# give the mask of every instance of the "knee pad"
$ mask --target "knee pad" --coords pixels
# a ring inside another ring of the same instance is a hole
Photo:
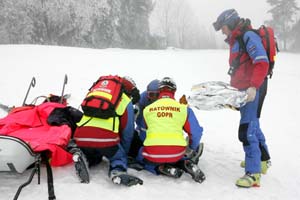
[[[238,138],[239,136],[239,141],[241,141],[242,142],[244,146],[248,146],[249,144],[249,142],[247,138],[248,125],[250,124],[247,123],[245,124],[240,124],[239,129],[239,134]]]

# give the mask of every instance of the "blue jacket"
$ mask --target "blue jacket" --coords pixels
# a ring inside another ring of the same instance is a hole
[[[137,104],[139,111],[138,115],[136,119],[136,129],[139,133],[139,134],[141,141],[144,141],[145,137],[145,125],[143,117],[143,111],[145,107],[152,103],[147,97],[147,91],[145,91],[141,93],[139,102]]]
[[[199,144],[203,133],[203,129],[200,125],[193,111],[190,107],[187,108],[188,113],[187,120],[186,124],[184,126],[184,130],[189,136],[189,147],[195,151]]]
[[[121,123],[120,135],[121,137],[121,144],[123,147],[126,153],[128,153],[132,141],[134,130],[134,112],[132,102],[130,102],[127,106],[125,113],[122,115],[120,119]]]

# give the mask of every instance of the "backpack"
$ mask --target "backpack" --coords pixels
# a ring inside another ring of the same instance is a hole
[[[262,25],[257,29],[246,29],[241,36],[237,38],[240,48],[246,51],[246,46],[248,41],[244,42],[243,39],[243,37],[246,31],[252,31],[257,34],[261,37],[263,46],[266,51],[268,57],[269,63],[269,69],[268,74],[270,78],[272,77],[274,68],[276,55],[279,51],[276,39],[273,28],[268,26]],[[241,56],[238,56],[238,58],[239,60]],[[240,62],[239,65],[241,64]]]
[[[110,76],[102,76],[95,82],[94,82],[86,96],[81,104],[81,108],[86,116],[101,118],[106,119],[117,116],[116,112],[116,108],[122,96],[123,90],[122,77],[116,76],[108,75]]]

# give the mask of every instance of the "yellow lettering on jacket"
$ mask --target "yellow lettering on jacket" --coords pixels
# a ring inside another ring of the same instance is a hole
[[[160,145],[165,146],[169,145],[176,146],[186,146],[187,144],[183,132],[183,127],[186,121],[187,117],[187,106],[180,103],[173,99],[169,98],[162,98],[149,105],[144,109],[143,114],[145,121],[147,125],[146,136],[144,143],[144,146],[155,146]]]

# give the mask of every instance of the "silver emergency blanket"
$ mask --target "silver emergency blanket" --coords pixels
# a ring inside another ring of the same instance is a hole
[[[227,108],[237,109],[246,104],[247,95],[245,91],[240,91],[226,83],[219,81],[210,81],[208,82],[201,83],[193,86],[191,90],[191,95],[187,99],[189,105],[194,107],[200,110],[217,110]]]

